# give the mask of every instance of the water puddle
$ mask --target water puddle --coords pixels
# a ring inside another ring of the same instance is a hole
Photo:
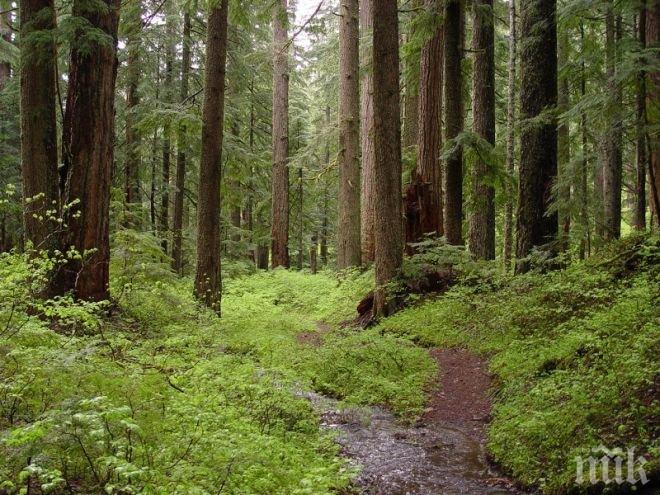
[[[337,442],[342,446],[343,454],[362,469],[354,482],[360,495],[489,495],[522,494],[505,479],[498,477],[489,464],[483,447],[467,429],[451,424],[434,423],[430,426],[410,427],[400,424],[392,414],[378,407],[370,407],[342,409],[337,401],[312,393],[299,394],[310,400],[322,415],[324,427],[338,432]]]

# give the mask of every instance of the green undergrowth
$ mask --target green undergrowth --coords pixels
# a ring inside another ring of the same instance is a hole
[[[436,370],[424,350],[399,337],[345,330],[328,333],[317,322],[335,325],[353,316],[356,301],[368,290],[372,274],[352,273],[314,275],[280,270],[253,275],[239,275],[225,282],[222,319],[194,304],[190,280],[174,277],[160,253],[157,241],[128,231],[114,254],[111,281],[115,304],[77,304],[66,298],[41,303],[35,295],[42,286],[49,262],[18,255],[0,255],[0,493],[28,493],[143,494],[303,494],[318,495],[342,492],[348,485],[353,471],[343,460],[330,434],[320,431],[318,413],[296,392],[314,389],[355,404],[381,403],[410,419],[424,407],[423,387]]]
[[[576,457],[588,458],[593,447],[624,448],[633,447],[650,462],[645,467],[648,476],[657,475],[659,450],[657,417],[659,413],[657,382],[660,377],[659,247],[658,238],[624,240],[584,263],[575,262],[565,269],[542,275],[536,273],[515,277],[472,277],[439,298],[408,309],[382,322],[378,329],[386,334],[405,337],[423,346],[464,346],[489,357],[497,388],[488,446],[493,458],[522,483],[541,487],[545,493],[554,494],[575,490]]]

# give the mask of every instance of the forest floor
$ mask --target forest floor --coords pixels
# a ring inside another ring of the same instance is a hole
[[[341,324],[355,318],[355,306],[373,287],[373,272],[310,273],[281,270],[253,274],[248,267],[226,262],[222,318],[198,306],[192,298],[191,280],[174,276],[160,258],[157,240],[145,247],[132,237],[125,242],[133,248],[115,249],[112,280],[115,306],[76,303],[67,298],[36,304],[32,295],[36,260],[18,254],[0,256],[0,493],[17,493],[28,484],[41,484],[45,493],[102,493],[264,495],[332,495],[356,492],[372,495],[456,493],[482,494],[517,493],[491,466],[490,458],[516,481],[549,494],[575,493],[575,457],[588,456],[594,446],[633,447],[650,462],[645,466],[650,479],[658,474],[659,441],[658,404],[660,327],[658,321],[660,242],[656,238],[625,240],[586,263],[573,263],[564,270],[515,277],[503,276],[499,266],[465,266],[461,282],[437,298],[409,298],[405,309],[365,330]]]
[[[490,413],[491,380],[484,359],[465,349],[432,349],[429,354],[438,362],[439,372],[429,389],[429,404],[421,418],[413,425],[405,425],[387,410],[376,406],[342,407],[334,400],[314,394],[306,394],[322,414],[324,427],[340,432],[337,440],[342,447],[342,453],[359,466],[360,474],[354,481],[352,491],[365,495],[427,495],[432,494],[455,495],[499,495],[524,493],[516,489],[513,482],[499,474],[488,458],[486,450],[486,427]]]

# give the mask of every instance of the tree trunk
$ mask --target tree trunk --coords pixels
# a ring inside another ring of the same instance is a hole
[[[359,156],[360,152],[359,121],[360,104],[359,95],[359,13],[358,0],[341,0],[340,9],[340,51],[339,130],[339,153],[338,157],[339,177],[337,247],[337,262],[339,270],[361,265],[360,210],[360,171]]]
[[[374,304],[374,314],[385,316],[391,312],[391,300],[387,286],[398,275],[401,268],[403,255],[402,233],[401,157],[399,78],[398,13],[396,0],[373,0],[374,12],[379,12],[373,18],[373,68],[374,90],[375,170],[376,187],[375,196],[375,268],[376,288]]]
[[[81,31],[77,32],[72,44],[68,84],[68,96],[63,125],[63,153],[64,165],[61,171],[64,182],[62,192],[62,204],[78,203],[66,211],[64,218],[68,228],[62,239],[62,246],[72,246],[83,255],[83,259],[72,259],[60,269],[55,278],[54,288],[59,293],[73,291],[78,299],[99,301],[108,298],[110,248],[109,243],[109,211],[111,176],[113,163],[114,117],[114,104],[117,64],[116,51],[120,0],[103,0],[103,9],[90,10],[86,1],[74,0],[73,15],[84,18],[88,24],[106,34],[113,42],[81,40],[85,33]]]
[[[530,266],[526,258],[534,247],[539,247],[557,238],[558,217],[556,213],[548,213],[552,200],[553,183],[557,175],[557,131],[555,119],[550,116],[539,121],[539,116],[547,109],[552,109],[557,105],[556,0],[531,0],[522,4],[521,13],[521,34],[523,40],[521,54],[521,116],[523,123],[521,140],[520,182],[517,221],[517,272],[526,272]]]
[[[271,240],[272,264],[273,268],[280,266],[289,268],[290,264],[288,247],[289,229],[289,172],[288,167],[289,133],[289,94],[288,39],[287,31],[288,21],[287,0],[277,0],[273,13],[274,53],[273,57],[274,65],[273,78],[273,164],[272,185]]]
[[[442,175],[439,158],[441,143],[442,83],[443,75],[443,27],[439,0],[425,0],[425,8],[434,15],[436,27],[433,36],[422,46],[420,64],[418,127],[418,152],[417,167],[413,174],[411,185],[407,188],[405,205],[406,223],[406,244],[418,242],[427,234],[443,235],[442,188]]]
[[[141,2],[138,1],[128,7],[128,11],[130,18],[127,23],[127,49],[128,53],[127,62],[126,121],[126,129],[125,133],[126,143],[125,188],[125,200],[128,205],[141,202],[140,193],[140,169],[141,161],[139,149],[140,145],[140,136],[136,124],[136,115],[139,98],[138,90],[140,75],[140,42],[142,33]],[[130,218],[137,212],[128,210],[128,225],[137,226],[136,219]]]
[[[187,159],[188,148],[186,123],[180,123],[177,132],[177,152],[174,208],[173,217],[173,240],[172,247],[173,269],[180,275],[183,271],[183,253],[182,249],[183,235],[183,213]],[[181,79],[180,98],[182,103],[188,98],[191,52],[191,19],[190,14],[187,10],[184,14],[183,43],[181,67]]]
[[[587,114],[582,110],[580,123],[582,139],[582,160],[579,179],[580,187],[580,214],[582,234],[579,250],[579,258],[583,259],[590,254],[591,248],[591,238],[588,207],[588,155]],[[581,68],[580,94],[583,101],[586,96],[586,70],[584,57],[582,57]],[[584,44],[585,40],[584,29],[584,24],[581,20],[580,27],[581,50],[584,52]]]
[[[33,248],[50,250],[57,246],[54,230],[56,224],[52,218],[58,216],[57,201],[58,197],[57,180],[58,155],[57,149],[56,98],[56,49],[53,33],[56,27],[54,2],[50,0],[23,0],[19,3],[21,24],[21,67],[20,71],[21,127],[21,164],[23,191],[23,215],[26,240],[32,243]]]
[[[402,138],[402,147],[408,148],[417,144],[419,129],[418,130],[419,117],[418,113],[419,109],[419,85],[416,77],[417,71],[417,67],[410,67],[404,71],[405,75],[404,98],[404,107],[403,112],[404,116]],[[409,21],[410,29],[405,37],[409,40],[416,36],[415,27],[415,17],[418,15],[416,11],[422,7],[422,0],[411,0],[410,5],[411,17]],[[411,64],[412,60],[407,63]]]
[[[476,134],[494,146],[495,142],[495,73],[493,0],[473,0],[473,44],[474,58],[473,81],[473,129]],[[490,165],[478,157],[475,163],[472,175],[472,212],[470,217],[469,236],[470,251],[475,258],[491,260],[495,258],[495,191],[492,185]]]
[[[361,102],[361,149],[362,161],[361,184],[361,258],[364,263],[372,263],[374,259],[374,204],[375,174],[374,170],[375,154],[374,146],[373,85],[373,77],[370,51],[366,43],[361,52],[362,61]],[[373,25],[373,0],[360,0],[360,20],[361,38],[366,39],[371,33]]]
[[[621,231],[621,196],[622,174],[622,153],[621,149],[622,127],[620,107],[622,103],[621,99],[621,87],[617,80],[616,54],[617,48],[617,23],[613,10],[613,5],[609,4],[606,16],[606,61],[608,82],[607,87],[611,98],[607,114],[609,125],[605,139],[605,162],[603,166],[603,233],[605,241],[619,238]]]
[[[569,240],[571,216],[570,204],[571,200],[571,186],[573,178],[570,168],[571,155],[570,142],[570,128],[567,121],[558,125],[558,159],[559,191],[558,206],[559,227],[561,231],[561,238],[560,249],[569,250]],[[558,80],[558,113],[566,113],[570,107],[568,76],[563,74]],[[558,59],[559,69],[568,62],[569,39],[567,32],[562,32],[558,44]]]
[[[172,127],[170,118],[166,116],[163,127],[162,160],[161,183],[161,201],[159,217],[159,225],[163,251],[168,253],[169,219],[170,187],[171,149],[171,139]],[[168,15],[166,22],[166,52],[165,69],[164,92],[164,100],[166,104],[170,104],[173,100],[173,80],[174,48],[174,27]]]
[[[312,274],[316,274],[318,269],[317,257],[318,251],[318,237],[316,233],[314,233],[311,238],[310,257],[310,269]]]
[[[654,221],[653,226],[660,229],[660,158],[659,154],[660,146],[659,137],[657,132],[647,136],[650,153],[649,178],[650,189],[649,200],[651,204],[651,210]],[[660,70],[655,70],[649,74],[647,93],[647,103],[648,125],[651,129],[657,128],[660,111],[659,105],[660,99]],[[655,1],[653,6],[649,6],[647,13],[647,28],[646,39],[648,46],[657,48],[660,40],[660,2]],[[657,60],[659,56],[656,51],[655,56],[656,58],[655,63],[657,67]]]
[[[516,75],[517,32],[516,19],[516,0],[510,0],[509,5],[508,76],[507,101],[507,126],[506,149],[506,168],[508,176],[506,191],[507,192],[505,209],[503,250],[504,266],[506,271],[510,271],[513,248],[513,235],[515,191],[512,185],[515,173],[515,151]]]
[[[445,4],[444,53],[444,87],[445,109],[445,141],[453,140],[463,131],[462,78],[461,70],[463,33],[462,32],[463,0],[447,0]],[[457,146],[446,161],[445,181],[444,226],[444,234],[449,244],[458,245],[463,243],[462,232],[463,203],[462,186],[463,179],[462,148]]]
[[[204,102],[202,113],[202,152],[198,196],[198,215],[197,262],[195,284],[195,296],[207,306],[220,314],[221,292],[221,275],[220,256],[221,244],[220,211],[221,160],[222,150],[227,46],[228,0],[223,0],[212,8],[208,20]]]
[[[299,271],[303,269],[304,261],[304,182],[303,184],[304,173],[302,163],[298,168],[298,205],[299,215],[298,222],[299,220],[298,231],[298,245],[297,268]]]

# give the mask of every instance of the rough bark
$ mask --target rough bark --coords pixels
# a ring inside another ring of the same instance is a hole
[[[542,116],[544,111],[554,109],[557,103],[556,0],[531,0],[521,5],[521,35],[522,39],[521,62],[521,118],[523,122],[521,141],[520,179],[517,222],[517,273],[529,270],[529,263],[525,259],[535,247],[540,247],[557,237],[558,217],[556,213],[548,213],[552,200],[553,183],[557,175],[557,131],[555,119],[549,114]]]
[[[403,104],[403,116],[402,147],[407,148],[413,146],[417,143],[419,128],[418,130],[419,116],[419,86],[417,78],[417,67],[411,66],[405,70],[406,75],[405,80]],[[411,17],[409,21],[410,29],[404,37],[409,40],[416,36],[414,19],[418,15],[418,11],[422,6],[422,0],[411,0],[410,5]],[[412,65],[415,61],[415,57],[411,57],[407,63]]]
[[[162,157],[161,182],[161,200],[159,216],[159,227],[163,251],[168,252],[169,223],[170,196],[170,175],[172,148],[171,143],[172,127],[170,118],[166,116],[163,126]],[[166,30],[165,78],[164,79],[164,103],[171,104],[173,100],[173,88],[174,42],[174,26],[168,15]]]
[[[371,264],[374,260],[374,196],[375,182],[374,161],[375,163],[373,108],[373,76],[370,50],[365,46],[361,51],[362,78],[361,83],[361,151],[362,160],[361,183],[361,238],[362,262]],[[373,24],[373,0],[360,0],[360,24],[361,36],[363,40],[371,35]]]
[[[507,105],[506,168],[508,176],[506,192],[507,196],[505,207],[503,250],[504,266],[506,271],[510,271],[513,248],[513,235],[515,191],[512,184],[515,173],[515,134],[516,94],[516,72],[517,38],[516,0],[510,0],[509,5],[509,28],[508,51],[508,63],[507,70],[508,74]]]
[[[646,165],[647,161],[646,136],[646,71],[642,69],[637,76],[636,109],[636,159],[635,202],[633,214],[633,225],[638,230],[644,230],[646,226]],[[646,0],[641,0],[639,10],[639,15],[637,27],[637,36],[640,50],[645,50],[646,46]]]
[[[473,87],[473,132],[494,146],[495,142],[495,72],[493,0],[473,0],[473,35],[472,48],[474,52]],[[473,256],[480,259],[495,259],[495,191],[491,181],[490,165],[479,157],[475,162],[472,174],[472,212],[470,216],[469,235],[469,248]]]
[[[374,310],[374,315],[386,315],[390,312],[391,300],[386,286],[400,273],[403,255],[402,236],[401,157],[399,82],[398,16],[396,0],[373,0],[374,12],[379,12],[373,18],[373,63],[374,97],[375,163],[376,193],[375,198],[375,268],[376,288]]]
[[[445,141],[454,140],[463,131],[462,79],[461,68],[463,31],[462,33],[463,0],[447,0],[445,4],[444,55]],[[445,171],[444,234],[449,244],[458,245],[463,243],[462,232],[463,204],[462,184],[463,180],[463,170],[462,147],[455,147],[445,164]]]
[[[653,216],[653,225],[656,229],[660,227],[660,138],[657,132],[647,136],[650,151],[649,178],[649,199]],[[647,85],[647,106],[648,124],[651,129],[657,126],[660,114],[660,71],[656,70],[649,74]],[[649,6],[647,13],[647,28],[646,39],[649,48],[658,48],[660,40],[660,2],[656,1],[653,6]],[[656,59],[660,56],[656,51],[655,55]]]
[[[288,40],[287,29],[288,23],[287,0],[277,0],[273,10],[273,64],[273,125],[272,129],[273,151],[271,230],[271,263],[273,268],[281,266],[286,268],[290,266],[288,245],[289,231],[289,175],[288,162],[289,140],[289,91]]]
[[[340,42],[339,69],[340,79],[339,102],[339,153],[338,157],[339,177],[337,249],[337,262],[339,270],[361,265],[360,210],[360,171],[359,156],[360,152],[359,121],[360,106],[359,93],[359,11],[358,0],[340,0]]]
[[[221,301],[221,262],[220,258],[221,242],[220,208],[221,162],[223,135],[227,43],[228,8],[228,0],[221,0],[210,12],[208,20],[204,102],[202,112],[202,152],[198,195],[197,246],[197,262],[194,292],[198,300],[219,313]]]
[[[328,194],[329,194],[327,181],[324,181],[323,189],[322,208],[321,217],[322,215],[322,223],[320,239],[320,253],[321,263],[324,267],[328,262],[328,248],[329,226],[329,213]],[[326,170],[328,170],[330,166],[330,144],[329,140],[326,140],[325,147],[325,157],[324,161]],[[331,123],[331,110],[329,106],[326,106],[325,114],[326,118],[326,125],[329,127]]]
[[[420,61],[418,128],[417,144],[418,150],[417,168],[413,173],[411,184],[407,189],[405,202],[406,226],[406,244],[418,242],[427,234],[443,235],[442,188],[442,174],[439,157],[441,146],[442,82],[443,78],[443,27],[441,19],[441,3],[437,0],[425,0],[425,8],[435,16],[437,25],[434,34],[422,47]]]
[[[53,0],[22,0],[20,4],[21,32],[21,56],[22,62],[20,72],[21,128],[21,164],[23,191],[23,215],[26,240],[31,242],[35,249],[54,249],[57,244],[54,232],[55,223],[49,217],[58,216],[57,200],[58,196],[57,182],[58,166],[56,112],[56,83],[55,8]]]
[[[316,274],[318,269],[318,236],[315,232],[311,237],[310,256],[310,269],[312,274]]]
[[[183,254],[182,250],[183,232],[183,214],[186,172],[188,151],[187,132],[185,123],[180,123],[177,132],[177,150],[174,209],[173,214],[173,236],[172,249],[173,269],[181,275],[183,271]],[[181,69],[180,101],[184,102],[188,96],[191,54],[191,19],[190,14],[187,10],[184,14],[183,41]]]
[[[126,117],[126,129],[125,133],[126,143],[125,186],[125,200],[127,204],[140,203],[140,171],[141,159],[139,151],[140,143],[140,136],[136,124],[136,114],[140,99],[138,89],[140,78],[140,46],[142,22],[141,17],[141,1],[130,5],[128,12],[130,16],[127,23],[127,49],[128,53],[127,62]],[[129,221],[127,225],[135,225],[135,221]],[[135,212],[129,212],[130,215]]]
[[[72,259],[60,268],[55,278],[55,290],[60,293],[72,291],[78,299],[91,300],[101,300],[109,298],[109,209],[111,174],[113,164],[114,106],[117,65],[116,50],[120,0],[103,0],[104,9],[90,10],[87,1],[75,0],[73,6],[73,15],[85,18],[89,25],[101,30],[110,40],[96,41],[87,39],[84,43],[80,40],[86,34],[82,31],[77,32],[72,43],[68,84],[68,97],[63,126],[63,155],[64,165],[61,171],[63,204],[78,203],[64,213],[64,219],[68,227],[63,236],[62,243],[63,248],[72,247],[82,255],[83,259]]]
[[[562,122],[558,127],[558,173],[559,177],[558,206],[559,228],[561,232],[561,249],[568,250],[571,219],[571,213],[570,209],[572,174],[570,168],[571,155],[570,140],[570,128],[567,122]],[[562,114],[570,109],[568,75],[562,75],[558,81],[558,112]],[[567,32],[562,32],[558,44],[558,69],[568,62],[569,39]]]
[[[580,122],[582,146],[582,159],[579,179],[580,201],[580,220],[582,232],[579,250],[579,258],[583,259],[590,254],[591,248],[591,236],[589,220],[588,201],[588,138],[587,115],[585,111],[581,111]],[[582,58],[581,65],[580,88],[580,95],[583,100],[586,96],[586,69],[584,57]],[[581,50],[584,51],[585,34],[584,33],[584,23],[580,22],[580,28]]]
[[[617,79],[616,55],[617,47],[617,22],[611,3],[606,14],[606,47],[607,85],[610,98],[607,114],[608,124],[607,134],[604,139],[605,151],[605,162],[603,166],[603,237],[605,241],[619,238],[621,231],[621,196],[622,174],[622,152],[621,148],[622,132],[622,118],[620,110],[621,102],[621,87]]]

